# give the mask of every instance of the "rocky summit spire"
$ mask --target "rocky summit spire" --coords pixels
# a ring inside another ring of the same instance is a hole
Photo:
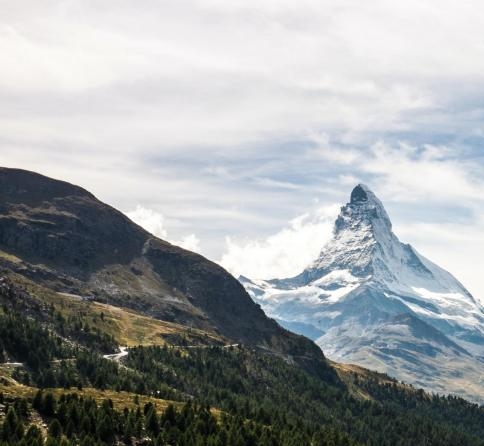
[[[360,232],[364,226],[365,228],[378,238],[378,235],[386,237],[391,235],[392,225],[389,217],[382,203],[370,189],[369,187],[363,184],[358,184],[351,193],[350,200],[346,205],[341,208],[341,211],[335,223],[335,237],[342,231],[349,230],[353,232]]]
[[[373,207],[382,209],[384,212],[384,207],[382,203],[369,187],[365,185],[360,183],[352,190],[350,197],[350,202],[346,204],[355,207],[359,206],[368,207]]]
[[[365,202],[367,202],[369,198],[368,193],[369,192],[370,192],[368,187],[362,184],[358,184],[353,190],[351,194],[350,201],[353,204]]]

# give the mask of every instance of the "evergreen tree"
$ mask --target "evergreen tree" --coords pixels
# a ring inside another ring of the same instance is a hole
[[[4,421],[2,426],[1,435],[2,440],[12,444],[16,442],[21,440],[24,434],[24,428],[23,424],[21,420],[17,415],[16,411],[13,407],[9,407]]]
[[[53,438],[58,439],[61,437],[62,433],[62,427],[58,419],[54,418],[49,425],[48,430],[49,436]]]
[[[148,411],[146,415],[145,427],[147,432],[151,435],[152,438],[156,438],[158,436],[160,429],[158,419],[155,408],[151,406]]]

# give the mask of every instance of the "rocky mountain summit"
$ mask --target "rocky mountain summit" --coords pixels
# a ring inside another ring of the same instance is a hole
[[[330,358],[340,362],[353,363],[383,372],[433,391],[458,394],[477,401],[484,401],[484,309],[456,278],[418,253],[412,246],[400,242],[392,230],[392,224],[382,203],[367,186],[360,184],[353,189],[349,202],[343,206],[334,226],[333,236],[316,260],[295,277],[283,279],[261,280],[240,279],[255,301],[260,304],[266,313],[291,330],[302,333],[315,340]]]

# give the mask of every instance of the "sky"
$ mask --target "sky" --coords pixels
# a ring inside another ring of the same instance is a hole
[[[461,280],[477,298],[484,302],[483,254],[484,245],[484,3],[477,1],[430,0],[426,1],[287,0],[185,0],[181,1],[87,0],[0,0],[0,165],[28,169],[79,184],[163,238],[205,255],[234,273],[256,278],[284,277],[295,274],[316,257],[331,234],[333,220],[357,183],[365,182],[385,204],[397,235]]]

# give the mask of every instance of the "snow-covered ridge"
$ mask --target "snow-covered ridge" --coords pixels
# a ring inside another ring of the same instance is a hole
[[[261,280],[240,279],[253,299],[260,304],[266,313],[288,327],[311,327],[315,329],[301,334],[325,333],[316,340],[331,359],[349,362],[355,361],[385,371],[391,371],[399,352],[389,356],[388,351],[399,346],[404,349],[420,347],[421,353],[408,355],[400,368],[413,370],[417,377],[420,373],[413,364],[426,355],[437,355],[466,354],[470,361],[476,360],[483,368],[484,348],[484,309],[456,278],[421,255],[411,246],[400,242],[393,232],[390,219],[381,202],[367,186],[360,184],[353,189],[349,202],[343,206],[334,226],[333,236],[315,260],[297,276],[283,279]],[[363,349],[370,349],[372,353],[361,356]],[[373,358],[369,364],[361,358]],[[484,401],[484,382],[482,382],[482,397]],[[425,348],[420,346],[426,335]]]

